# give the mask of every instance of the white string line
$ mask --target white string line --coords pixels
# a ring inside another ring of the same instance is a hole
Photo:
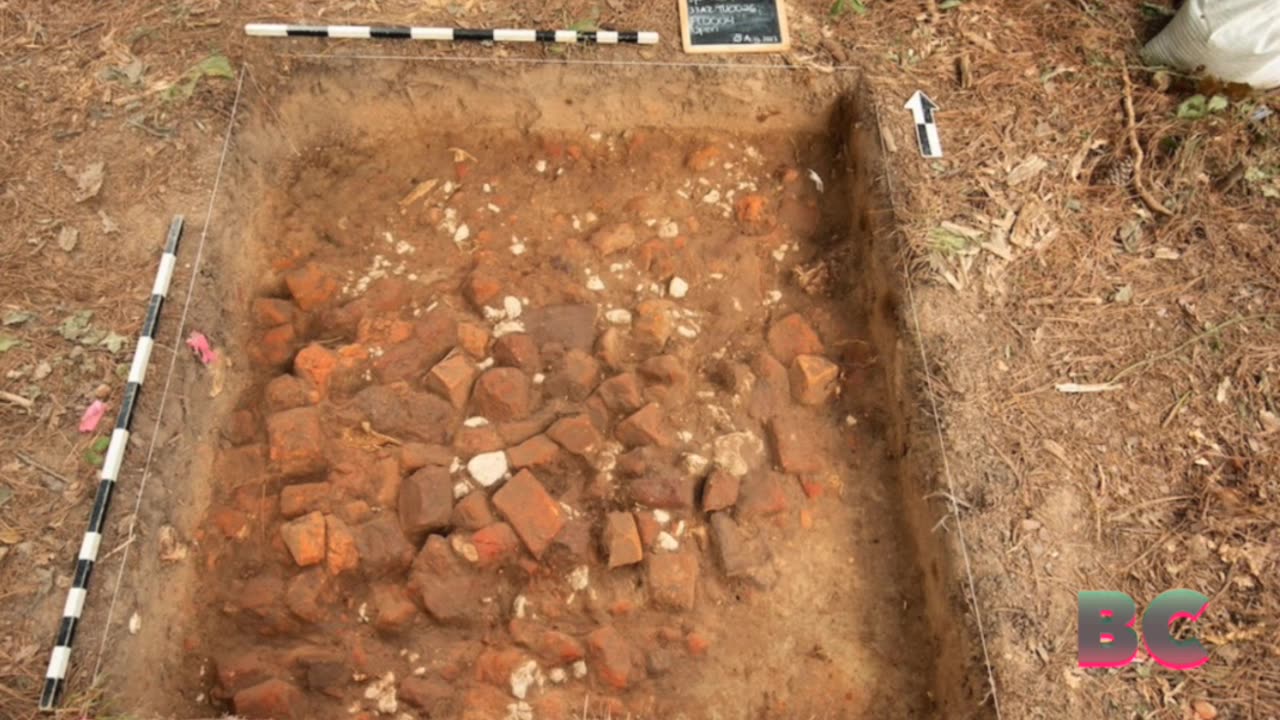
[[[109,606],[101,643],[92,678],[91,684],[96,684],[100,673],[117,600],[130,551],[133,544],[139,513],[151,466],[178,357],[181,352],[181,344],[189,309],[202,262],[204,248],[220,183],[234,128],[246,70],[242,66],[236,88],[236,92],[209,200],[186,295],[181,313],[166,379],[160,396],[159,405],[145,460],[121,562]]]
[[[933,389],[934,383],[919,321],[909,265],[904,263],[903,275],[907,292],[907,302],[910,307],[914,333],[919,351],[926,381],[926,392],[931,406],[935,429],[948,489],[948,496],[952,517],[955,523],[968,586],[969,601],[977,626],[993,705],[997,720],[1002,719],[993,667],[991,662],[985,630],[980,610],[972,568],[960,514],[960,510],[942,428],[937,400]],[[884,145],[884,134],[880,119],[879,108],[877,104],[874,108],[877,124],[877,132],[882,150],[887,151]],[[892,175],[886,170],[884,176],[892,200],[894,193]]]
[[[853,65],[824,65],[800,66],[760,63],[734,63],[604,60],[576,59],[555,59],[520,57],[498,57],[442,55],[420,56],[389,54],[362,54],[280,53],[279,57],[302,59],[339,60],[343,59],[358,60],[435,61],[473,63],[499,63],[553,65],[621,66],[630,67],[689,68],[747,70],[817,71],[825,73],[829,71],[863,71],[864,67]]]

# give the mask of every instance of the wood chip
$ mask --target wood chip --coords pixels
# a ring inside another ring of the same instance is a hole
[[[1008,184],[1012,186],[1020,185],[1033,179],[1039,175],[1047,166],[1048,162],[1037,155],[1033,154],[1025,159],[1009,173],[1007,180]]]
[[[990,41],[974,32],[970,31],[966,31],[961,34],[968,40],[979,47],[990,52],[995,53],[999,52],[998,48]]]
[[[440,181],[436,178],[432,178],[419,183],[409,194],[399,201],[399,205],[403,208],[406,208],[424,197],[434,189]]]

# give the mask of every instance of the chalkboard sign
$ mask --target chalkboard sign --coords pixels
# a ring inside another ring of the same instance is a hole
[[[790,46],[783,0],[679,0],[684,48],[686,52],[760,52],[785,50]]]

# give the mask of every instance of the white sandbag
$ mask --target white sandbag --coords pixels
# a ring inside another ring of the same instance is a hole
[[[1257,88],[1270,88],[1280,86],[1280,0],[1186,0],[1170,24],[1143,49],[1143,57],[1147,63],[1167,65],[1190,71],[1203,66],[1207,74],[1224,81],[1245,83]]]

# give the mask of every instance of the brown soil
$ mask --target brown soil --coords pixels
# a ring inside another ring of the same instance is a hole
[[[247,218],[236,275],[222,288],[240,322],[226,349],[239,378],[209,477],[213,502],[202,523],[185,696],[249,714],[262,711],[257,696],[276,679],[306,690],[298,716],[337,717],[378,706],[366,691],[393,675],[400,702],[435,717],[495,717],[522,700],[540,717],[560,717],[571,708],[647,717],[842,717],[849,707],[876,706],[901,716],[955,715],[958,676],[935,688],[938,652],[887,434],[898,420],[887,404],[886,370],[871,332],[876,291],[866,284],[866,236],[857,234],[850,169],[834,162],[849,132],[818,133],[819,123],[794,111],[765,125],[749,114],[731,130],[697,129],[754,109],[705,92],[700,110],[680,112],[673,98],[621,123],[622,93],[598,90],[587,109],[571,106],[573,81],[550,69],[523,74],[519,90],[503,75],[480,71],[449,79],[474,108],[510,105],[538,118],[506,131],[504,113],[469,113],[465,130],[441,121],[408,133],[419,107],[325,74],[323,92],[294,92],[280,99],[278,121],[242,136],[246,147],[266,146],[277,132],[290,138],[235,181]],[[538,515],[502,505],[503,480],[483,488],[466,469],[474,454],[511,451],[531,438],[551,449],[527,470],[558,504]],[[644,537],[643,562],[612,569],[603,527],[610,512],[634,516]],[[493,538],[554,521],[565,523],[551,546],[493,546]],[[307,559],[281,541],[296,528],[327,523],[330,546]],[[510,376],[532,389],[529,408],[495,404],[480,386]],[[729,473],[714,444],[734,432],[747,439],[748,465]],[[632,437],[624,420],[650,402],[664,438]],[[707,473],[742,486],[709,520]],[[488,496],[478,524],[449,512],[462,494]],[[602,628],[617,630],[622,660],[592,645]],[[431,530],[416,531],[419,482],[440,490],[421,506]],[[351,534],[361,557],[349,568],[333,540]],[[317,106],[349,92],[349,114],[319,113]],[[433,366],[464,369],[462,384],[445,386]],[[514,695],[512,674],[529,673],[535,685]],[[172,690],[152,689],[158,707],[172,707]],[[544,645],[547,631],[562,632],[560,654]],[[557,433],[557,421],[584,421],[573,435]],[[377,532],[387,527],[403,547],[388,548]],[[614,250],[600,244],[621,233],[630,245]],[[415,71],[412,82],[433,84],[434,74]],[[409,82],[403,73],[376,79],[394,85]],[[300,427],[313,414],[322,436]],[[655,585],[674,561],[675,578]],[[800,371],[817,368],[812,389]],[[688,295],[670,294],[677,277]]]

